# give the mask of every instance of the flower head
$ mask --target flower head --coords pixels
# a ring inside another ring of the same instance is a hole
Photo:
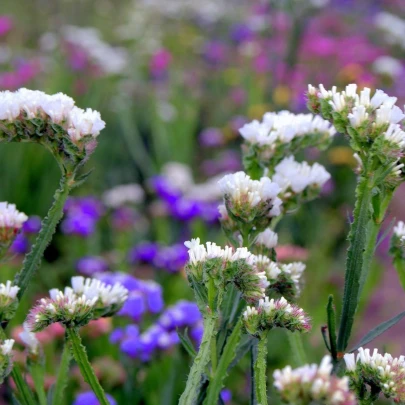
[[[12,285],[11,281],[7,281],[6,284],[0,283],[0,320],[5,321],[12,319],[14,316],[18,306],[18,302],[17,295],[20,288]]]
[[[0,202],[0,254],[2,249],[6,249],[12,242],[15,238],[18,232],[22,227],[28,218],[24,213],[19,212],[14,204],[9,204],[6,202]]]
[[[311,328],[310,321],[304,311],[304,310],[293,304],[291,304],[283,297],[277,300],[266,297],[260,300],[257,308],[248,306],[243,315],[244,324],[247,332],[250,334],[257,336],[264,332],[265,333],[269,330],[275,327],[285,328],[291,331],[308,332]]]
[[[368,384],[373,390],[380,390],[386,397],[391,399],[395,402],[402,403],[405,401],[405,357],[401,356],[397,358],[392,357],[389,353],[381,354],[375,348],[372,353],[369,349],[361,348],[358,349],[358,353],[355,358],[355,353],[345,354],[344,358],[346,365],[346,371],[350,379],[350,383],[353,389],[357,391],[364,389],[364,384]]]
[[[274,379],[274,385],[284,402],[291,405],[299,403],[303,405],[308,405],[314,403],[321,403],[327,405],[355,405],[357,402],[355,396],[349,389],[349,381],[347,377],[339,378],[335,376],[331,375],[332,368],[331,357],[325,356],[322,360],[319,366],[315,364],[307,365],[294,369],[288,366],[281,370],[276,370],[273,375]]]
[[[13,363],[13,355],[12,350],[14,342],[13,338],[12,339],[4,340],[0,345],[0,384],[2,384],[4,380],[10,373],[12,369]]]
[[[31,354],[35,356],[38,355],[39,349],[39,340],[37,339],[36,334],[30,331],[29,327],[25,322],[23,325],[23,330],[19,335],[20,338],[26,346],[30,353]]]

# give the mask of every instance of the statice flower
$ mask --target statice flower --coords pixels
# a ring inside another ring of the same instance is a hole
[[[73,401],[73,405],[100,405],[100,404],[96,396],[92,391],[82,393],[78,394],[74,402]],[[107,394],[106,393],[106,397],[110,405],[117,405],[117,403],[111,395]]]
[[[0,202],[0,253],[8,248],[13,241],[25,222],[27,221],[28,217],[23,213],[19,212],[14,204],[9,204],[6,202]]]
[[[254,156],[266,166],[271,163],[276,163],[282,159],[285,155],[296,153],[300,148],[311,146],[327,146],[336,132],[329,122],[317,116],[310,114],[294,114],[287,111],[282,111],[277,113],[269,112],[264,115],[261,122],[256,120],[246,124],[239,130],[246,143],[245,157],[250,157]]]
[[[330,175],[322,165],[315,163],[311,166],[306,162],[299,163],[291,156],[283,159],[275,168],[275,172],[272,179],[281,187],[280,197],[283,201],[283,207],[287,210],[296,207],[299,203],[311,200],[317,196],[324,185],[331,177]]]
[[[183,244],[175,244],[171,246],[160,247],[159,251],[153,261],[153,264],[156,268],[165,270],[171,273],[176,273],[183,269],[186,264],[188,259],[188,255],[187,250]]]
[[[344,358],[346,365],[346,372],[350,379],[350,386],[359,393],[365,390],[364,384],[368,384],[373,392],[382,392],[386,398],[389,398],[395,402],[402,403],[405,401],[405,359],[403,355],[397,358],[392,357],[389,353],[381,354],[375,348],[371,354],[370,349],[359,348],[357,356],[353,353],[344,354]]]
[[[245,172],[239,172],[222,177],[219,183],[224,199],[226,208],[230,217],[237,222],[239,222],[243,225],[250,224],[259,230],[263,230],[269,225],[271,218],[280,215],[281,211],[282,200],[278,196],[281,189],[277,183],[273,182],[267,177],[263,177],[259,180],[252,180]]]
[[[67,327],[78,327],[83,326],[92,320],[102,317],[108,317],[113,315],[121,309],[128,297],[128,290],[119,283],[112,285],[104,283],[96,279],[85,279],[80,276],[72,277],[72,288],[67,286],[63,292],[57,289],[49,290],[50,297],[39,300],[37,304],[30,312],[27,318],[27,326],[30,331],[35,332],[39,332],[51,324],[56,323],[60,323]]]
[[[391,97],[381,90],[377,90],[371,97],[371,90],[367,87],[358,92],[356,84],[349,84],[344,91],[338,92],[334,86],[331,90],[327,90],[320,84],[318,89],[309,85],[308,96],[308,108],[314,112],[321,113],[323,117],[332,121],[339,132],[348,134],[353,148],[362,162],[362,167],[367,167],[372,164],[390,168],[384,178],[387,184],[394,186],[398,185],[402,176],[403,165],[400,161],[404,151],[405,143],[405,133],[400,124],[405,117],[403,110],[396,105],[397,97]]]
[[[18,302],[17,295],[20,288],[12,285],[11,281],[7,281],[6,284],[0,283],[0,321],[7,321],[13,318],[18,306]]]
[[[98,256],[87,256],[78,260],[76,264],[76,269],[78,272],[87,276],[91,276],[95,274],[103,272],[108,271],[109,266],[107,261],[103,258]]]
[[[146,263],[153,263],[158,253],[160,248],[158,244],[153,242],[141,242],[131,249],[128,255],[128,259],[131,264]]]
[[[62,232],[69,235],[74,235],[84,237],[88,237],[94,233],[99,220],[104,213],[104,209],[100,201],[93,197],[70,197],[67,201],[64,208],[65,212],[65,217],[61,225]]]
[[[266,230],[258,234],[257,239],[256,237],[255,245],[264,247],[267,249],[273,249],[277,246],[278,242],[278,237],[277,233],[273,232],[271,229],[267,228]]]
[[[243,314],[244,327],[249,334],[259,337],[264,333],[265,334],[271,329],[276,327],[285,328],[293,332],[308,332],[311,328],[310,321],[304,310],[293,304],[291,304],[283,297],[276,300],[265,297],[260,300],[257,307],[252,307],[248,306]]]
[[[8,340],[4,340],[0,345],[0,384],[2,384],[3,383],[5,378],[9,375],[12,369],[13,365],[13,355],[12,350],[14,342],[13,338]]]
[[[110,339],[113,343],[119,343],[121,351],[130,357],[139,359],[142,361],[149,361],[156,352],[160,350],[167,350],[178,344],[180,340],[177,334],[177,329],[182,329],[187,328],[191,338],[195,340],[196,344],[199,344],[201,333],[200,333],[202,317],[196,304],[188,301],[180,301],[165,310],[154,324],[141,333],[137,325],[129,325],[125,328],[121,328],[117,329],[111,334]]]
[[[322,360],[319,366],[315,364],[307,365],[294,369],[288,366],[281,370],[276,370],[273,375],[274,377],[274,385],[284,403],[293,405],[298,403],[304,405],[309,405],[315,403],[319,403],[327,405],[356,405],[357,403],[355,396],[349,389],[349,381],[347,377],[339,378],[330,374],[333,367],[330,356],[325,356]]]
[[[103,201],[106,206],[112,208],[118,208],[127,204],[138,204],[143,202],[144,198],[144,192],[141,186],[137,184],[126,184],[117,186],[107,191],[103,195]]]
[[[2,127],[0,134],[0,141],[33,142],[41,143],[52,152],[61,164],[70,171],[74,171],[78,164],[84,162],[93,151],[96,145],[96,139],[100,132],[105,126],[98,112],[88,109],[84,110],[75,106],[73,99],[61,93],[48,95],[40,91],[34,91],[23,88],[15,92],[4,91],[0,93],[0,120]]]
[[[212,277],[220,281],[224,286],[228,283],[233,283],[236,288],[240,290],[244,299],[249,302],[254,302],[265,296],[264,293],[269,284],[264,271],[260,271],[256,265],[256,256],[254,255],[245,248],[240,248],[234,249],[228,246],[222,248],[214,243],[207,242],[205,246],[200,244],[200,238],[190,240],[184,243],[187,248],[188,246],[189,262],[186,267],[186,271],[191,282],[205,283],[206,277]]]

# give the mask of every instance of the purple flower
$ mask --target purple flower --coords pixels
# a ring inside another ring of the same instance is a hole
[[[80,273],[85,275],[90,276],[94,275],[95,273],[99,273],[107,271],[109,266],[106,260],[101,257],[97,256],[87,256],[78,260],[76,264],[76,270]]]
[[[86,392],[78,394],[73,404],[74,405],[100,405],[99,401],[94,393],[89,391],[90,392]],[[108,394],[106,394],[107,400],[109,401],[110,405],[117,405],[117,402]]]
[[[186,247],[182,244],[176,244],[172,246],[164,247],[160,248],[153,262],[154,265],[158,268],[164,269],[170,272],[178,272],[184,267],[188,260],[188,252]]]
[[[206,147],[215,147],[220,146],[224,144],[224,136],[221,130],[217,128],[206,128],[200,133],[199,138],[200,144]]]
[[[143,292],[146,299],[148,309],[152,313],[157,313],[161,312],[164,306],[162,287],[154,281],[143,281],[141,287],[142,292]]]
[[[32,216],[28,218],[28,219],[23,225],[23,232],[26,233],[31,234],[35,234],[39,232],[41,228],[41,218],[37,216]]]
[[[109,339],[112,344],[116,344],[120,342],[124,338],[125,334],[125,332],[123,328],[116,328],[115,331],[114,329],[110,335]]]
[[[130,264],[136,264],[140,262],[149,263],[153,262],[157,255],[159,250],[159,246],[157,243],[149,242],[142,242],[134,247],[129,253],[128,257]]]
[[[254,35],[253,31],[246,25],[244,24],[239,23],[232,26],[230,35],[232,40],[238,44],[249,41],[253,39]]]
[[[226,57],[226,52],[227,52],[225,44],[219,41],[210,41],[205,44],[203,51],[203,55],[206,61],[211,64],[216,66],[221,64],[225,61]]]
[[[22,233],[19,233],[14,240],[10,248],[10,251],[15,254],[19,254],[21,255],[25,254],[29,251],[30,245],[28,238]]]
[[[176,201],[177,199],[181,197],[181,192],[177,189],[163,176],[156,176],[152,178],[150,183],[152,188],[161,199],[169,203]]]
[[[232,398],[232,394],[230,390],[226,389],[223,389],[220,394],[222,399],[225,402],[223,403],[228,403],[230,402]]]
[[[0,36],[2,36],[6,34],[12,29],[13,25],[12,19],[10,17],[3,15],[4,16],[0,16]]]
[[[174,330],[181,327],[192,326],[197,323],[202,319],[201,314],[198,308],[197,304],[187,301],[179,301],[178,303],[170,307],[162,314],[158,320],[158,323],[168,331]]]
[[[135,321],[139,321],[146,310],[145,303],[144,295],[139,291],[131,291],[128,298],[124,304],[122,308],[118,313],[118,315],[123,316],[127,316],[131,318]]]

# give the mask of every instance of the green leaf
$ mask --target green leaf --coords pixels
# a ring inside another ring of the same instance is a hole
[[[75,179],[74,184],[72,188],[73,189],[74,189],[81,186],[88,178],[92,173],[94,169],[90,169],[89,171],[81,175],[80,175],[76,178]]]
[[[20,369],[18,364],[14,364],[13,369],[11,375],[16,386],[18,391],[18,395],[21,405],[37,405],[35,401],[32,393],[28,385],[23,377]]]
[[[373,329],[365,335],[357,345],[350,350],[351,353],[364,345],[365,345],[373,340],[395,325],[401,320],[405,317],[405,310],[389,320],[382,323],[375,328]]]
[[[331,294],[328,299],[327,310],[328,334],[329,332],[329,342],[330,350],[333,360],[337,361],[337,349],[336,326],[336,316],[333,297]]]
[[[64,346],[61,359],[56,381],[53,391],[52,396],[52,405],[60,405],[63,401],[63,397],[64,391],[68,383],[69,377],[69,364],[71,359],[70,348],[70,344],[66,339]]]
[[[188,329],[186,328],[183,334],[177,327],[176,331],[184,348],[190,356],[194,359],[197,353],[196,352],[192,342],[191,341],[188,335]]]

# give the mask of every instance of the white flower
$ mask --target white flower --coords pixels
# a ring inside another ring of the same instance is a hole
[[[369,116],[370,115],[366,112],[366,108],[363,104],[353,108],[352,113],[349,113],[348,116],[349,119],[351,124],[354,128],[361,126],[364,122],[368,120]]]
[[[399,221],[394,228],[393,231],[396,236],[402,239],[405,239],[405,224],[403,221]]]
[[[402,64],[399,60],[394,58],[390,56],[385,55],[377,58],[372,64],[372,68],[375,73],[392,76],[390,77],[395,78],[403,72],[404,68]]]
[[[291,279],[297,284],[298,284],[302,275],[306,268],[305,264],[301,262],[291,262],[293,263],[285,264],[281,265],[281,271],[290,275]]]
[[[346,370],[350,372],[353,371],[355,371],[356,367],[355,353],[346,353],[344,356],[344,360],[346,364]]]
[[[277,233],[273,232],[271,229],[267,228],[266,230],[260,233],[259,234],[256,239],[256,244],[258,245],[262,245],[269,249],[275,248],[277,245],[278,241],[278,237]]]
[[[392,124],[396,124],[402,120],[405,116],[402,112],[400,108],[387,102],[386,102],[378,108],[376,112],[376,123],[377,125],[381,125],[389,123]]]
[[[100,113],[89,108],[84,110],[75,106],[71,111],[69,117],[69,121],[70,125],[68,131],[69,134],[73,141],[79,141],[83,136],[90,135],[94,137],[98,136],[101,130],[105,128],[105,122],[101,118]]]
[[[390,124],[387,130],[383,135],[388,141],[392,143],[397,145],[399,148],[403,148],[405,145],[405,133],[398,124]]]
[[[230,197],[234,201],[238,203],[246,202],[252,207],[256,207],[259,203],[268,201],[276,198],[280,190],[279,184],[274,183],[267,177],[263,177],[259,180],[253,180],[244,172],[241,171],[236,173],[224,176],[219,182],[219,185],[223,194]]]
[[[38,353],[39,343],[38,338],[37,340],[36,334],[30,331],[28,326],[25,322],[23,325],[23,329],[25,329],[19,335],[20,338],[23,342],[28,348],[31,353],[36,354]]]
[[[277,183],[281,187],[283,192],[285,192],[290,188],[294,193],[298,194],[304,191],[308,187],[312,186],[320,188],[330,179],[330,175],[323,166],[316,163],[311,167],[307,162],[300,163],[295,161],[293,156],[285,158],[275,167],[275,174],[273,177],[273,181]]]
[[[0,120],[5,120],[12,121],[17,118],[20,114],[20,105],[14,93],[8,91],[0,92]]]
[[[346,107],[346,103],[345,96],[343,93],[336,93],[335,95],[334,93],[331,101],[329,101],[329,103],[335,111],[340,112]]]
[[[9,204],[6,202],[0,202],[0,228],[7,228],[20,229],[24,223],[28,218],[24,213],[19,212],[14,204]]]
[[[6,284],[1,283],[0,286],[0,296],[3,296],[9,298],[13,300],[16,298],[17,294],[20,289],[20,287],[12,285],[11,281],[7,281]]]
[[[12,339],[8,339],[4,341],[2,345],[0,345],[0,348],[3,355],[7,356],[11,354],[14,342],[16,342]]]
[[[62,93],[58,93],[53,95],[45,95],[41,104],[43,111],[48,115],[49,115],[53,122],[60,123],[68,118],[73,108],[75,103],[73,99]]]
[[[108,207],[117,208],[124,205],[129,203],[136,204],[142,202],[144,198],[144,192],[141,186],[137,184],[126,184],[117,186],[105,192],[103,196],[103,201]]]

